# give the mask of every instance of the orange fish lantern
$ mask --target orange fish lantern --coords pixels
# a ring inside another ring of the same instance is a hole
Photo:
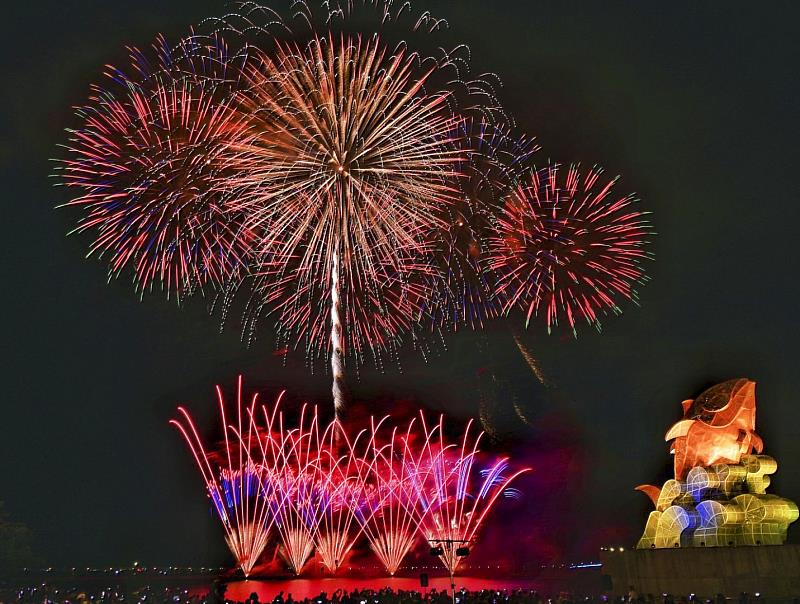
[[[664,438],[672,442],[671,451],[674,455],[674,470],[676,479],[683,480],[690,469],[696,466],[708,467],[717,464],[739,464],[742,455],[748,455],[755,451],[760,454],[763,449],[763,442],[755,432],[755,382],[747,379],[735,379],[713,386],[695,399],[683,401],[684,419],[673,425]]]

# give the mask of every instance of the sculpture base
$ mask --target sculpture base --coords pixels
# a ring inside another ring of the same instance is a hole
[[[676,596],[695,594],[699,597],[710,598],[720,593],[730,597],[737,597],[744,591],[752,596],[758,593],[762,599],[771,601],[800,596],[800,545],[779,545],[775,546],[687,548],[613,551],[601,551],[602,572],[611,579],[611,592],[616,595],[627,594],[631,586],[642,596],[649,594],[656,596],[666,593]]]

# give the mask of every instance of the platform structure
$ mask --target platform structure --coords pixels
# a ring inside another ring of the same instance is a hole
[[[612,595],[627,595],[632,587],[640,595],[652,594],[659,602],[663,594],[671,594],[677,597],[694,594],[699,598],[713,598],[720,593],[738,602],[741,594],[746,593],[765,602],[791,602],[800,597],[800,545],[776,545],[753,547],[695,547],[664,549],[607,549],[601,552],[602,574],[608,577]]]

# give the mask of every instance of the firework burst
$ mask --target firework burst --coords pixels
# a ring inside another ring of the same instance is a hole
[[[359,359],[395,348],[402,334],[411,330],[416,307],[426,295],[419,275],[431,270],[427,259],[444,212],[457,198],[456,167],[461,157],[453,141],[458,121],[449,110],[446,93],[425,93],[424,86],[431,70],[419,70],[419,59],[402,51],[389,53],[378,38],[316,38],[306,47],[280,45],[270,56],[259,52],[246,71],[247,84],[239,102],[251,116],[251,128],[230,161],[236,174],[230,184],[236,191],[236,208],[248,217],[247,229],[266,233],[260,241],[257,298],[268,309],[274,303],[280,330],[294,341],[305,341],[312,355],[330,350],[337,408],[342,408],[342,394],[338,383],[348,354]]]
[[[64,185],[81,193],[65,205],[79,208],[83,213],[75,230],[95,235],[88,254],[107,258],[110,278],[118,277],[131,268],[136,289],[141,292],[159,286],[179,300],[205,284],[219,285],[227,282],[246,264],[249,254],[248,232],[242,229],[241,215],[227,207],[224,196],[214,182],[230,172],[223,158],[227,145],[246,125],[227,97],[237,75],[223,42],[214,38],[188,38],[173,50],[159,37],[150,54],[131,49],[131,75],[110,67],[107,73],[109,88],[95,87],[89,103],[77,110],[81,125],[70,133],[69,156],[59,164]]]
[[[188,36],[173,48],[160,38],[150,53],[132,49],[130,72],[109,68],[106,87],[95,87],[89,102],[78,110],[80,126],[69,134],[68,157],[59,164],[63,184],[79,193],[65,205],[82,210],[76,230],[94,235],[88,254],[108,260],[110,278],[131,272],[138,292],[160,287],[179,300],[208,285],[221,294],[225,310],[235,292],[252,292],[245,311],[244,338],[251,339],[261,318],[268,316],[277,322],[278,348],[303,348],[313,364],[320,357],[329,361],[337,413],[345,406],[345,364],[359,365],[372,358],[379,368],[406,341],[421,343],[422,324],[431,317],[435,332],[452,320],[482,323],[486,284],[474,270],[476,259],[464,234],[455,233],[442,253],[441,234],[470,212],[462,208],[464,167],[474,166],[483,146],[492,147],[496,137],[490,124],[504,116],[494,96],[494,75],[469,79],[469,50],[463,46],[423,54],[396,38],[397,33],[419,41],[446,25],[441,20],[388,0],[358,2],[292,2],[286,18],[275,10],[245,1],[237,6],[239,12],[205,22],[212,34]],[[465,124],[469,117],[482,124],[476,137]],[[453,292],[437,296],[434,289],[443,284]],[[440,274],[456,266],[454,280]],[[467,270],[478,285],[467,284]]]
[[[514,308],[522,308],[529,323],[533,316],[542,318],[549,331],[563,320],[575,334],[581,320],[599,329],[601,316],[609,312],[619,315],[621,302],[637,300],[636,286],[647,280],[642,263],[652,257],[646,249],[653,231],[644,211],[639,210],[634,195],[618,195],[614,189],[617,179],[602,181],[602,171],[595,168],[583,171],[576,165],[563,170],[556,166],[535,171],[510,194],[497,220],[496,232],[490,239],[486,265],[497,274],[496,292],[506,312]]]

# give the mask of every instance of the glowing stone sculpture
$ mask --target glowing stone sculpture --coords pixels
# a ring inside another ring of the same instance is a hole
[[[665,440],[672,441],[671,452],[675,455],[674,464],[675,478],[665,482],[662,488],[646,484],[636,487],[651,499],[656,509],[650,514],[637,548],[708,547],[743,545],[776,545],[785,543],[788,525],[798,519],[798,506],[792,501],[766,493],[771,475],[777,471],[777,461],[762,454],[763,442],[755,432],[755,382],[737,378],[712,387],[693,400],[683,401],[684,418],[667,432]]]

